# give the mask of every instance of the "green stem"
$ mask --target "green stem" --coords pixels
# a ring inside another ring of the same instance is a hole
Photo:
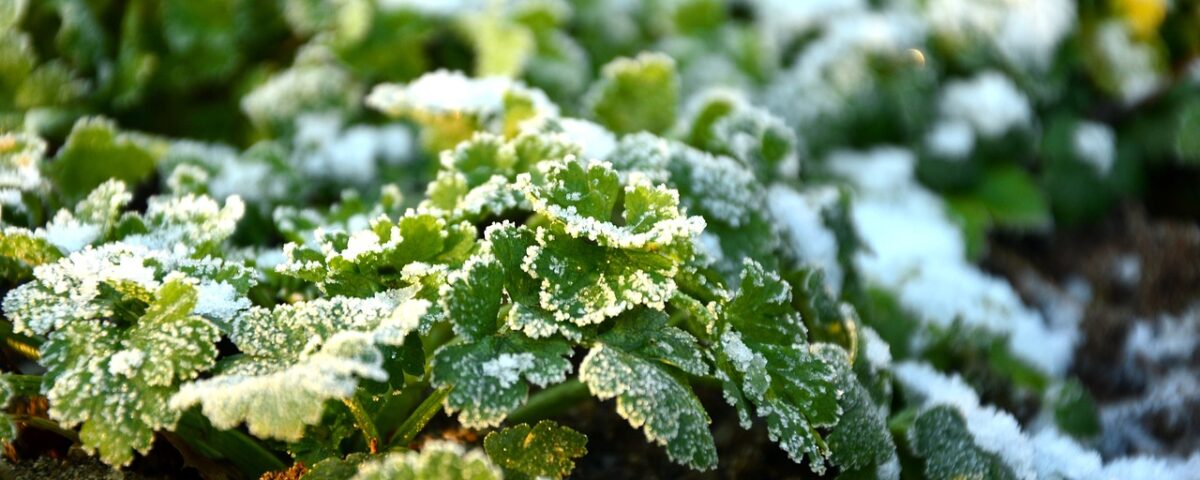
[[[3,379],[7,381],[12,390],[14,396],[29,397],[36,396],[41,394],[41,390],[42,377],[39,375],[4,374]]]
[[[65,428],[50,419],[22,414],[12,414],[11,419],[15,422],[22,423],[30,427],[55,433],[76,443],[80,443],[78,433],[73,430]]]
[[[370,453],[377,453],[379,444],[379,436],[374,422],[372,421],[371,416],[365,409],[356,396],[352,396],[347,398],[343,399],[343,404],[347,407],[354,419],[355,424],[363,433],[367,443]]]
[[[396,431],[388,441],[387,444],[392,447],[407,447],[437,412],[441,410],[442,403],[449,394],[451,387],[445,386],[436,390],[421,403],[408,418]]]
[[[565,382],[547,388],[532,395],[526,403],[509,414],[507,418],[510,423],[528,423],[557,415],[591,396],[587,386],[577,379],[571,379]]]
[[[257,478],[267,471],[283,470],[287,466],[255,439],[238,430],[220,430],[213,427],[203,415],[194,409],[186,412],[181,416],[174,433],[199,452],[210,458],[227,460],[234,465],[249,478]]]
[[[422,400],[422,396],[429,386],[428,382],[406,375],[406,385],[399,393],[392,396],[380,409],[374,420],[378,431],[389,439],[395,432],[400,424],[412,413]]]

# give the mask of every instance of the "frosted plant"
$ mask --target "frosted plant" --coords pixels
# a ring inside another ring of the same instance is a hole
[[[0,135],[0,206],[20,210],[25,208],[23,196],[26,193],[37,193],[45,188],[40,169],[46,152],[46,142],[35,135],[7,132]]]
[[[459,445],[447,442],[434,441],[426,444],[420,452],[393,453],[380,460],[367,462],[359,467],[357,473],[352,476],[350,480],[381,480],[400,479],[423,480],[497,480],[503,478],[501,471],[479,450],[467,451]]]
[[[1076,312],[1037,312],[1006,281],[974,266],[992,228],[1049,228],[1076,209],[1142,192],[1164,165],[1187,170],[1195,108],[1192,19],[1170,2],[1116,2],[1106,7],[1060,0],[786,1],[340,0],[113,2],[6,2],[0,9],[0,266],[5,311],[0,399],[46,396],[49,412],[13,406],[0,421],[0,438],[34,427],[68,438],[113,466],[159,464],[136,459],[172,448],[201,476],[258,478],[265,473],[310,478],[564,478],[586,451],[584,436],[541,418],[583,402],[609,406],[674,463],[699,471],[716,469],[730,418],[745,429],[760,428],[790,458],[818,475],[852,478],[1175,478],[1192,473],[1197,459],[1100,458],[1066,412],[1111,430],[1157,408],[1117,405],[1094,415],[1083,386],[1067,376],[1080,327]],[[1144,361],[1186,359],[1195,341],[1156,342],[1182,326],[1133,330],[1130,354]],[[487,430],[482,453],[428,438],[449,423]],[[1156,405],[1185,406],[1196,390],[1184,371],[1146,397]],[[989,404],[1021,406],[1027,424]],[[718,395],[732,408],[709,409]]]
[[[216,376],[185,385],[171,400],[172,408],[183,409],[198,403],[207,417],[219,428],[231,428],[244,421],[254,435],[294,441],[302,437],[305,426],[319,423],[325,400],[347,398],[353,395],[360,379],[387,380],[388,374],[382,367],[381,346],[400,346],[409,332],[416,329],[428,306],[426,301],[411,299],[412,291],[389,291],[367,298],[335,297],[266,309],[254,307],[234,319],[230,336],[243,355],[221,365]]]
[[[81,424],[80,440],[87,451],[97,451],[106,463],[125,466],[133,459],[133,449],[145,454],[149,450],[156,430],[173,428],[180,414],[167,404],[181,382],[189,380],[212,365],[216,357],[219,332],[215,325],[204,319],[190,314],[197,299],[196,289],[185,279],[175,276],[153,291],[148,291],[142,314],[135,318],[123,318],[118,322],[96,318],[76,320],[51,333],[42,348],[42,362],[47,369],[42,388],[51,403],[50,416],[69,428]]]
[[[352,112],[358,107],[362,93],[362,87],[337,61],[332,52],[320,45],[307,45],[298,52],[293,66],[271,78],[244,97],[241,102],[241,108],[254,123],[261,128],[283,131],[291,131],[294,122],[304,113],[335,113]]]
[[[536,244],[528,248],[521,269],[542,283],[539,294],[540,306],[553,314],[558,321],[568,321],[581,326],[596,323],[639,305],[661,308],[676,290],[673,278],[679,263],[691,257],[692,240],[704,227],[703,218],[686,216],[680,211],[677,192],[636,176],[623,189],[615,171],[606,163],[586,164],[573,160],[548,164],[543,184],[536,184],[525,174],[517,181],[535,210],[550,220],[549,227],[536,229]],[[624,195],[622,225],[615,223],[612,213],[622,190]],[[611,255],[624,259],[618,262],[607,260]]]

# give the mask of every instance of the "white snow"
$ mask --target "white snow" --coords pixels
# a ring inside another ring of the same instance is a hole
[[[503,77],[471,78],[458,71],[438,70],[424,75],[406,85],[392,84],[377,85],[366,98],[367,105],[384,112],[395,115],[410,112],[424,115],[461,114],[491,115],[502,111],[505,94],[511,91],[531,97],[536,111],[549,116],[558,116],[558,109],[542,91],[530,88],[519,82]]]
[[[925,137],[925,145],[928,150],[941,158],[953,160],[962,160],[967,158],[974,148],[975,134],[968,122],[961,120],[944,120],[937,123]]]
[[[249,299],[239,295],[234,286],[225,281],[214,282],[208,281],[197,284],[197,300],[193,312],[197,314],[221,320],[226,322],[232,319],[235,315],[251,306]]]
[[[1069,365],[1078,334],[1073,326],[1050,326],[1041,315],[1023,304],[1016,292],[1006,281],[983,272],[966,260],[964,239],[957,225],[950,219],[940,198],[916,184],[913,175],[915,159],[911,152],[895,148],[880,148],[865,152],[835,152],[828,160],[829,169],[849,179],[859,190],[852,207],[853,222],[868,249],[854,259],[866,279],[894,293],[904,307],[924,321],[944,327],[958,320],[967,325],[1009,335],[1009,348],[1020,358],[1048,374],[1060,375]]]
[[[838,247],[835,235],[826,227],[822,218],[822,210],[837,200],[838,192],[832,187],[815,188],[807,192],[801,193],[785,185],[775,184],[768,188],[767,197],[768,210],[774,218],[782,231],[785,241],[802,260],[820,268],[824,271],[827,286],[834,292],[839,292],[843,281],[844,273],[837,257]]]
[[[67,253],[72,253],[81,250],[86,246],[98,240],[101,234],[101,229],[99,225],[82,222],[65,209],[59,211],[52,220],[45,228],[45,237],[48,242]]]
[[[1032,123],[1033,112],[1027,98],[1008,77],[996,71],[985,71],[968,80],[959,80],[948,83],[942,93],[940,107],[942,113],[947,119],[965,121],[983,138],[996,138],[1015,128],[1027,127]]]
[[[1095,169],[1096,173],[1103,177],[1109,173],[1115,160],[1116,153],[1115,136],[1112,130],[1106,125],[1095,122],[1086,121],[1078,123],[1073,136],[1073,148],[1079,158]]]

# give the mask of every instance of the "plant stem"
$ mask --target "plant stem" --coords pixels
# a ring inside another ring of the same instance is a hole
[[[277,457],[257,440],[238,430],[220,430],[213,427],[203,415],[194,409],[186,412],[181,416],[174,433],[200,453],[210,458],[227,460],[234,465],[248,478],[259,478],[264,472],[285,469],[286,465]]]
[[[41,375],[4,374],[3,379],[8,382],[15,396],[30,397],[40,395],[40,391],[42,379]]]
[[[526,403],[512,412],[507,418],[510,423],[526,423],[547,418],[558,414],[590,397],[590,393],[585,384],[576,379],[571,379],[564,382],[542,390],[532,395]]]
[[[52,420],[45,418],[21,414],[12,414],[11,419],[15,422],[24,424],[30,427],[55,433],[76,443],[80,443],[78,433],[73,430],[62,427]]]
[[[370,416],[356,396],[353,395],[342,400],[345,405],[353,416],[356,427],[360,429],[363,433],[367,443],[369,451],[373,454],[378,452],[379,440],[379,436],[375,425]]]
[[[378,431],[386,438],[391,438],[400,425],[416,408],[422,400],[422,396],[429,386],[427,381],[419,380],[406,375],[406,385],[399,393],[386,401],[375,418],[375,423]]]
[[[435,414],[441,409],[442,403],[449,393],[451,387],[446,386],[436,390],[427,397],[414,411],[405,422],[401,425],[387,442],[390,447],[407,447]]]

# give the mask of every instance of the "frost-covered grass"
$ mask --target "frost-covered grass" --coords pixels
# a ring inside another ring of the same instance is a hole
[[[1088,293],[1038,287],[1028,305],[1008,281],[977,266],[993,230],[1039,234],[1102,216],[1117,199],[1146,190],[1144,172],[1167,164],[1187,171],[1200,156],[1200,79],[1196,15],[1190,2],[1030,0],[932,1],[602,0],[417,1],[413,0],[131,1],[0,2],[0,267],[4,314],[0,438],[18,446],[31,427],[51,431],[115,468],[139,468],[139,458],[174,448],[202,475],[252,478],[281,469],[306,478],[562,478],[588,450],[569,407],[585,401],[612,409],[681,469],[718,472],[724,465],[713,424],[764,430],[787,466],[819,476],[865,478],[1188,478],[1200,470],[1200,457],[1172,458],[1140,418],[1185,413],[1197,404],[1195,313],[1161,317],[1134,327],[1121,354],[1128,367],[1163,370],[1142,398],[1098,407],[1071,371]],[[438,414],[466,428],[488,432],[481,448],[423,438]],[[1136,280],[1136,259],[1121,274]]]

